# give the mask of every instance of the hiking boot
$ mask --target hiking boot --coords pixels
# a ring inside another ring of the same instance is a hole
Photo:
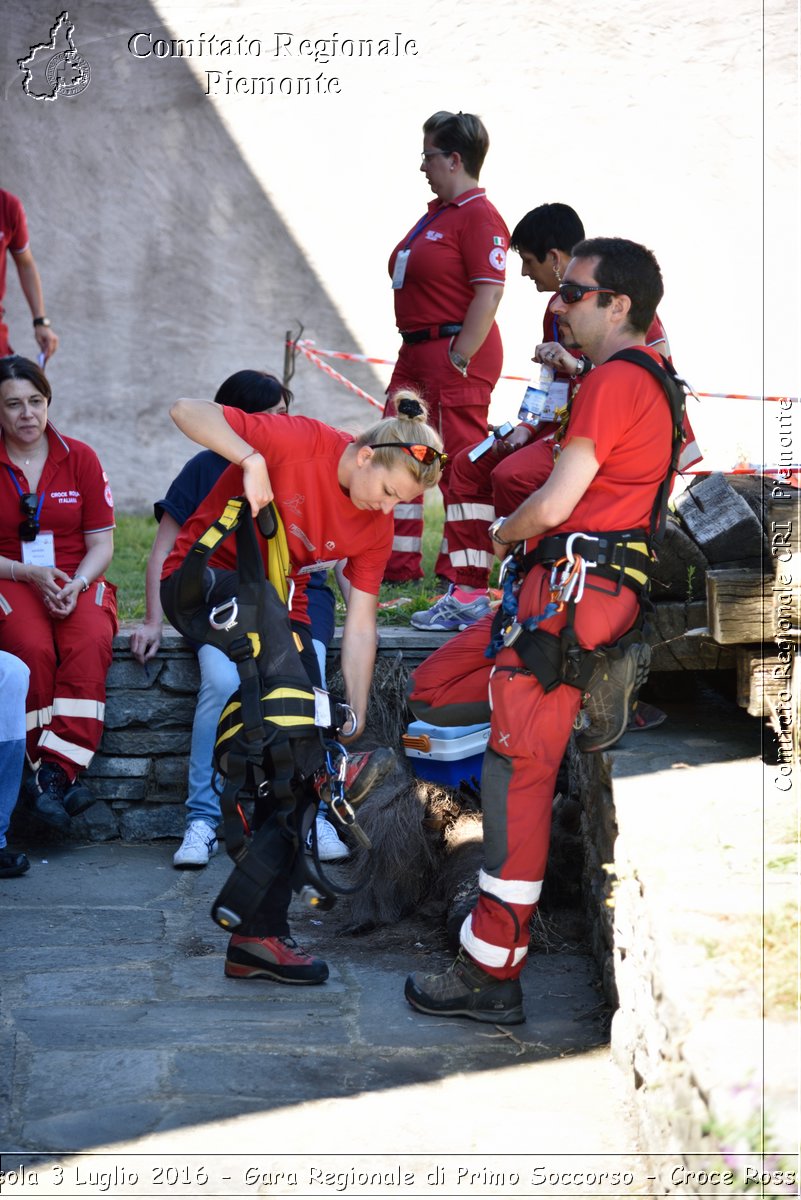
[[[211,857],[217,853],[218,843],[214,829],[206,822],[202,820],[193,820],[187,828],[181,845],[173,857],[173,866],[179,869],[198,869],[207,865]]]
[[[667,714],[653,705],[640,701],[634,701],[627,726],[627,732],[640,731],[645,731],[656,728],[663,724],[667,718]]]
[[[394,768],[397,760],[394,751],[388,747],[380,747],[370,752],[358,752],[349,755],[344,783],[345,796],[353,808],[361,804],[373,788],[379,785]],[[329,781],[325,768],[321,767],[313,775],[313,785],[320,799],[327,802],[330,798]]]
[[[30,811],[44,824],[62,834],[70,829],[71,819],[64,806],[65,793],[70,785],[65,770],[57,763],[43,762],[35,772],[29,777],[24,786]]]
[[[322,862],[331,862],[348,858],[350,853],[347,847],[340,839],[331,822],[324,816],[317,816],[315,823],[318,858]],[[306,853],[312,855],[312,830],[310,830],[306,840]]]
[[[5,848],[0,849],[0,878],[7,878],[20,876],[27,872],[30,867],[30,863],[26,855],[22,853],[16,853]]]
[[[607,659],[602,675],[592,688],[584,709],[588,724],[576,736],[576,746],[583,752],[598,752],[609,748],[621,738],[627,729],[632,695],[641,687],[647,678],[651,655],[650,645],[643,642],[631,643],[619,658]]]
[[[63,802],[65,810],[70,817],[74,817],[85,811],[95,803],[96,798],[85,783],[77,779],[65,789]]]
[[[518,979],[500,979],[488,974],[461,949],[451,966],[441,974],[423,975],[413,974],[406,979],[405,996],[412,1007],[426,1014],[442,1016],[460,1016],[483,1022],[505,1025],[519,1024],[525,1021],[520,983]]]
[[[411,626],[421,630],[444,631],[461,631],[476,623],[489,612],[489,600],[487,594],[482,594],[470,602],[458,601],[454,596],[455,585],[451,585],[447,593],[439,598],[430,609],[413,613],[411,617]]]
[[[324,961],[307,955],[291,936],[258,938],[232,934],[227,951],[224,970],[227,977],[243,979],[264,978],[275,981],[296,984],[320,984],[327,980],[329,973],[328,966]]]

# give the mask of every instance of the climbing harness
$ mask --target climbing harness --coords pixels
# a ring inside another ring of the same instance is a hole
[[[514,548],[501,567],[502,601],[492,627],[492,639],[485,654],[492,659],[502,647],[513,647],[527,669],[533,673],[547,693],[562,682],[589,693],[604,670],[607,660],[622,657],[634,643],[645,641],[647,611],[651,608],[647,596],[655,545],[663,539],[670,489],[678,466],[684,435],[683,427],[686,383],[678,378],[671,364],[663,357],[661,367],[648,353],[632,348],[618,352],[607,361],[623,360],[645,368],[661,385],[670,406],[672,425],[671,462],[655,498],[648,529],[635,529],[610,532],[571,532],[543,538],[531,553],[526,554],[522,543]],[[640,599],[639,616],[633,627],[614,644],[589,650],[580,647],[574,629],[575,608],[587,588],[617,595],[624,586],[634,591]],[[539,615],[518,621],[518,595],[525,575],[535,563],[550,568],[548,603]],[[567,622],[557,636],[540,628],[541,622],[567,609]],[[615,592],[595,587],[591,581],[593,577],[615,582]]]
[[[194,543],[181,566],[161,584],[162,607],[173,625],[191,641],[216,646],[236,664],[241,683],[220,714],[214,751],[215,767],[223,783],[219,792],[227,852],[236,865],[212,907],[212,919],[229,931],[251,918],[278,877],[289,877],[293,889],[311,905],[324,909],[334,906],[336,895],[357,890],[336,885],[324,874],[317,851],[314,825],[319,799],[311,778],[323,758],[332,796],[331,815],[367,849],[371,846],[344,794],[348,758],[338,733],[355,725],[353,710],[310,683],[299,654],[303,644],[288,620],[292,594],[288,548],[280,516],[272,503],[258,515],[258,530],[267,541],[268,578],[248,503],[242,496],[229,499],[222,514]],[[224,571],[210,567],[209,560],[231,534],[236,537],[237,571]],[[247,824],[243,804],[251,798],[265,819],[254,833]],[[311,864],[303,849],[309,834],[312,848]]]

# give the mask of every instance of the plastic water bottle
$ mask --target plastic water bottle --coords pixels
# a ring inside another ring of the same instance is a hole
[[[548,390],[554,380],[555,374],[554,370],[550,365],[540,364],[538,374],[532,376],[527,387],[518,415],[518,420],[535,425],[539,425],[548,397]]]

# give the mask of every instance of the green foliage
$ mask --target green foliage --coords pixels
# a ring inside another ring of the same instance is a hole
[[[151,516],[118,514],[113,561],[107,573],[109,580],[117,585],[119,619],[128,621],[143,619],[145,611],[145,570],[156,527],[155,519]]]

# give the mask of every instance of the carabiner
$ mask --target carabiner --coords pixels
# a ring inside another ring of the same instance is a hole
[[[593,541],[597,543],[601,541],[600,537],[580,532],[574,532],[568,536],[566,544],[565,553],[567,558],[570,563],[574,562],[573,545],[576,538],[588,541]],[[585,566],[592,568],[597,566],[597,562],[588,562],[585,557]]]
[[[209,613],[209,623],[215,630],[227,631],[234,627],[237,623],[238,615],[238,603],[235,597],[213,608]],[[228,609],[232,613],[224,622],[219,619]]]

